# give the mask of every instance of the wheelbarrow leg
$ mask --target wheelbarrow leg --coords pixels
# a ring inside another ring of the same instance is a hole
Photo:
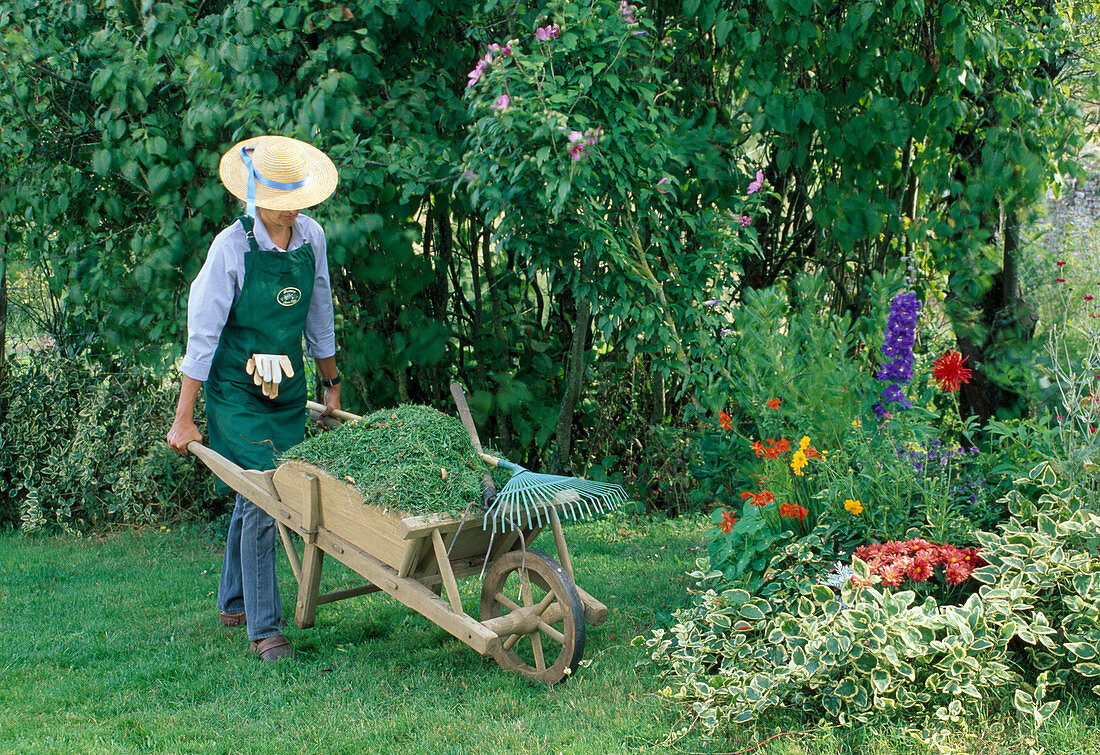
[[[324,556],[324,552],[314,543],[309,540],[316,540],[316,534],[306,536],[302,568],[302,577],[300,581],[295,616],[295,624],[300,628],[312,627],[315,622],[316,609],[318,602],[320,579]]]
[[[304,511],[303,533],[304,545],[295,615],[295,624],[300,628],[312,627],[315,622],[316,608],[318,604],[320,578],[325,554],[317,544],[317,529],[320,518],[320,499],[319,480],[311,475],[308,486],[308,497]]]

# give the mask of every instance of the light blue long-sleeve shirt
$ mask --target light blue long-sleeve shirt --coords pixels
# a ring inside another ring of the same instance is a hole
[[[204,382],[208,377],[221,334],[231,309],[243,289],[245,270],[245,254],[249,252],[249,244],[244,230],[239,222],[234,222],[213,240],[201,270],[191,285],[188,300],[188,334],[186,354],[180,367],[182,374]],[[336,352],[333,304],[327,260],[327,244],[323,229],[317,222],[300,213],[292,226],[288,249],[294,249],[307,242],[311,245],[316,261],[313,291],[304,331],[307,356],[318,359],[332,357]],[[254,227],[254,236],[260,249],[286,253],[274,244],[261,220],[257,217]]]

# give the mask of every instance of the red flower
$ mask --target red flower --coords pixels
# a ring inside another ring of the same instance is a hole
[[[918,558],[914,558],[912,564],[909,569],[908,574],[909,578],[918,583],[925,581],[932,576],[934,565],[924,559]]]
[[[1055,279],[1056,284],[1057,283],[1064,283],[1066,279],[1059,277]]]
[[[1059,267],[1061,267],[1067,264],[1066,261],[1057,261],[1056,264]]]
[[[737,522],[737,517],[733,516],[733,512],[722,510],[722,520],[720,524],[720,529],[726,533],[730,533],[734,524]]]
[[[956,585],[960,584],[971,576],[973,569],[966,562],[950,563],[946,566],[945,575],[946,580],[949,584]]]
[[[948,350],[933,363],[933,377],[943,391],[952,392],[958,391],[960,385],[968,383],[972,374],[970,369],[963,366],[968,357],[962,356],[958,351]]]
[[[781,404],[781,400],[777,398],[772,398],[765,403],[769,409],[775,410],[779,409]]]
[[[732,422],[730,417],[727,412],[723,411],[719,411],[719,421],[722,428],[726,430],[732,430]]]
[[[892,564],[881,567],[879,574],[884,585],[892,587],[897,587],[901,585],[906,576],[905,570],[898,564]]]
[[[1091,295],[1087,295],[1087,294],[1082,298],[1086,301],[1091,301],[1095,298]]]

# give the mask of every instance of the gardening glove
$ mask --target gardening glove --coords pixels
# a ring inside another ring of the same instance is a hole
[[[271,399],[277,398],[278,393],[278,387],[284,375],[288,377],[293,377],[294,373],[292,365],[288,357],[284,355],[261,354],[255,353],[246,364],[246,371],[252,376],[255,383],[262,386],[263,395]]]

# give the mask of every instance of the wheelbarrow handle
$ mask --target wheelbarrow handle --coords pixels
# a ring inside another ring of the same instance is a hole
[[[456,404],[460,418],[470,437],[475,449],[484,462],[492,466],[496,466],[499,460],[484,452],[481,444],[461,385],[454,381],[449,388]],[[483,511],[487,511],[493,504],[498,493],[494,480],[489,472],[484,472],[482,480],[482,494],[481,507]]]
[[[359,415],[355,414],[338,409],[334,409],[329,416],[331,416],[346,421],[354,421],[363,418]],[[322,404],[308,400],[306,402],[306,408],[321,413],[326,410],[326,406]]]
[[[271,493],[249,478],[247,471],[232,461],[210,448],[197,441],[191,441],[187,446],[187,450],[198,458],[220,479],[234,490],[254,502],[271,497]]]
[[[475,449],[484,460],[487,455],[484,452],[478,436],[476,428],[461,385],[454,381],[450,387],[450,391],[455,401],[459,416],[470,437]]]

